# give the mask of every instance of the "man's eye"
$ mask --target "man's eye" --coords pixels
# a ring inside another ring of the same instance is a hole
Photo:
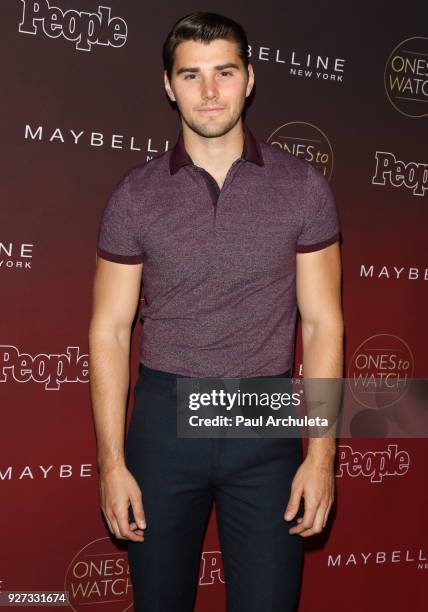
[[[192,78],[196,77],[196,75],[192,73],[185,75],[184,78],[185,80],[190,79],[194,79]]]
[[[231,75],[233,74],[229,71],[222,71],[221,74],[222,76],[226,76]]]

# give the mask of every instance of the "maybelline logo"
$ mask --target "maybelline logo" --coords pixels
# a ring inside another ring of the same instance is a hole
[[[428,164],[419,162],[405,162],[396,159],[394,153],[382,151],[376,151],[375,155],[376,161],[375,173],[372,179],[372,184],[385,186],[387,184],[397,188],[404,187],[412,191],[413,195],[424,196],[428,186]]]
[[[0,467],[0,481],[10,480],[35,480],[60,479],[84,478],[93,477],[96,470],[93,464],[83,464],[73,465],[69,464],[47,465],[23,465],[19,467],[15,466]]]
[[[400,564],[409,563],[417,564],[417,567],[421,569],[428,567],[426,552],[422,549],[416,550],[404,549],[406,550],[397,549],[399,550],[362,552],[338,553],[337,555],[329,554],[327,557],[327,565],[330,567],[350,567],[374,565]]]
[[[403,450],[398,450],[398,444],[389,444],[387,450],[359,452],[353,450],[351,446],[347,445],[338,445],[338,461],[339,465],[337,473],[337,477],[341,477],[345,475],[352,477],[364,477],[369,479],[373,483],[381,483],[384,477],[398,476],[402,476],[406,474],[409,468],[410,462],[410,457],[408,452]]]
[[[342,82],[343,78],[345,59],[308,53],[303,53],[293,50],[284,53],[281,49],[272,49],[266,46],[257,47],[249,44],[247,52],[249,59],[253,64],[255,60],[267,62],[274,62],[288,67],[288,71],[289,75],[303,78],[313,78],[326,81]]]
[[[418,280],[428,281],[428,268],[396,266],[378,266],[365,264],[361,264],[360,269],[360,278],[381,278],[386,279],[411,281]]]
[[[11,268],[31,269],[31,265],[32,261],[34,244],[26,243],[2,242],[0,240],[0,269]]]
[[[67,40],[74,43],[77,50],[86,51],[91,51],[92,45],[111,46],[117,48],[123,46],[127,39],[127,23],[120,17],[111,17],[111,8],[106,6],[99,6],[97,12],[93,13],[71,9],[63,11],[58,7],[50,6],[48,0],[21,0],[23,5],[22,20],[19,25],[19,33],[35,35],[41,33],[50,38],[58,38],[62,36]]]
[[[59,390],[62,383],[86,383],[89,379],[89,354],[80,354],[80,347],[74,346],[67,347],[66,352],[50,354],[44,353],[32,355],[24,352],[20,352],[18,348],[12,345],[0,345],[0,384],[12,380],[19,383],[35,382],[44,385],[46,390]]]
[[[105,148],[134,151],[140,152],[145,149],[146,155],[146,160],[148,161],[158,154],[168,151],[170,141],[166,140],[160,144],[163,146],[155,148],[151,138],[147,139],[145,146],[138,146],[143,143],[137,141],[135,136],[126,136],[122,134],[112,134],[106,135],[100,132],[91,132],[84,130],[62,129],[58,127],[53,129],[45,129],[40,125],[35,128],[28,124],[25,125],[24,136],[25,140],[42,141],[58,144],[62,144],[83,145],[96,148]]]

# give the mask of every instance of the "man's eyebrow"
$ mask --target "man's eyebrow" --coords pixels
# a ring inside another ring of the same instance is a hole
[[[230,68],[232,68],[239,69],[240,67],[236,63],[230,62],[225,64],[214,66],[214,69],[220,71]],[[186,72],[195,73],[196,73],[200,72],[200,68],[196,67],[181,67],[183,68],[179,68],[176,72],[176,76]]]

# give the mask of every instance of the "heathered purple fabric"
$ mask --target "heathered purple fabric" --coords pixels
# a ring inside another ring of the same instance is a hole
[[[205,170],[195,167],[186,154],[181,133],[174,149],[127,172],[113,191],[104,208],[99,227],[97,250],[99,256],[118,263],[135,264],[143,262],[144,301],[140,313],[144,320],[141,339],[141,361],[149,367],[186,376],[207,377],[247,377],[279,374],[292,368],[297,307],[296,298],[296,253],[319,250],[340,239],[340,223],[332,191],[325,177],[307,161],[257,139],[245,124],[245,147],[248,159],[239,158],[231,166],[216,204]]]

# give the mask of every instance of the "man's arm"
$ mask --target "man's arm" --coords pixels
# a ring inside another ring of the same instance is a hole
[[[343,378],[343,338],[344,328],[341,301],[341,263],[339,242],[335,242],[328,247],[321,250],[307,253],[297,253],[296,258],[296,282],[297,302],[301,318],[303,357],[303,376],[309,378]],[[308,441],[308,454],[315,459],[333,459],[335,452],[335,439],[310,437]]]
[[[100,473],[101,503],[111,531],[119,538],[128,537],[139,542],[142,537],[136,535],[130,530],[127,516],[129,501],[140,508],[139,499],[139,490],[125,466],[124,445],[126,403],[129,385],[129,365],[131,328],[138,304],[143,263],[128,265],[117,263],[98,257],[93,287],[93,308],[89,331],[89,366],[91,399],[97,442],[97,462]],[[141,508],[136,511],[133,504],[134,515],[137,521],[143,518]]]
[[[303,378],[343,378],[343,337],[344,329],[341,302],[341,263],[339,241],[325,248],[317,251],[296,254],[296,283],[297,301],[301,318],[303,353]],[[291,528],[289,533],[299,533],[304,536],[320,532],[325,525],[333,501],[334,491],[334,479],[333,466],[336,447],[335,437],[317,438],[311,437],[308,442],[308,452],[304,463],[300,467],[294,479],[286,520],[291,520],[297,511],[302,493],[305,498],[305,516],[299,520],[300,526]]]

